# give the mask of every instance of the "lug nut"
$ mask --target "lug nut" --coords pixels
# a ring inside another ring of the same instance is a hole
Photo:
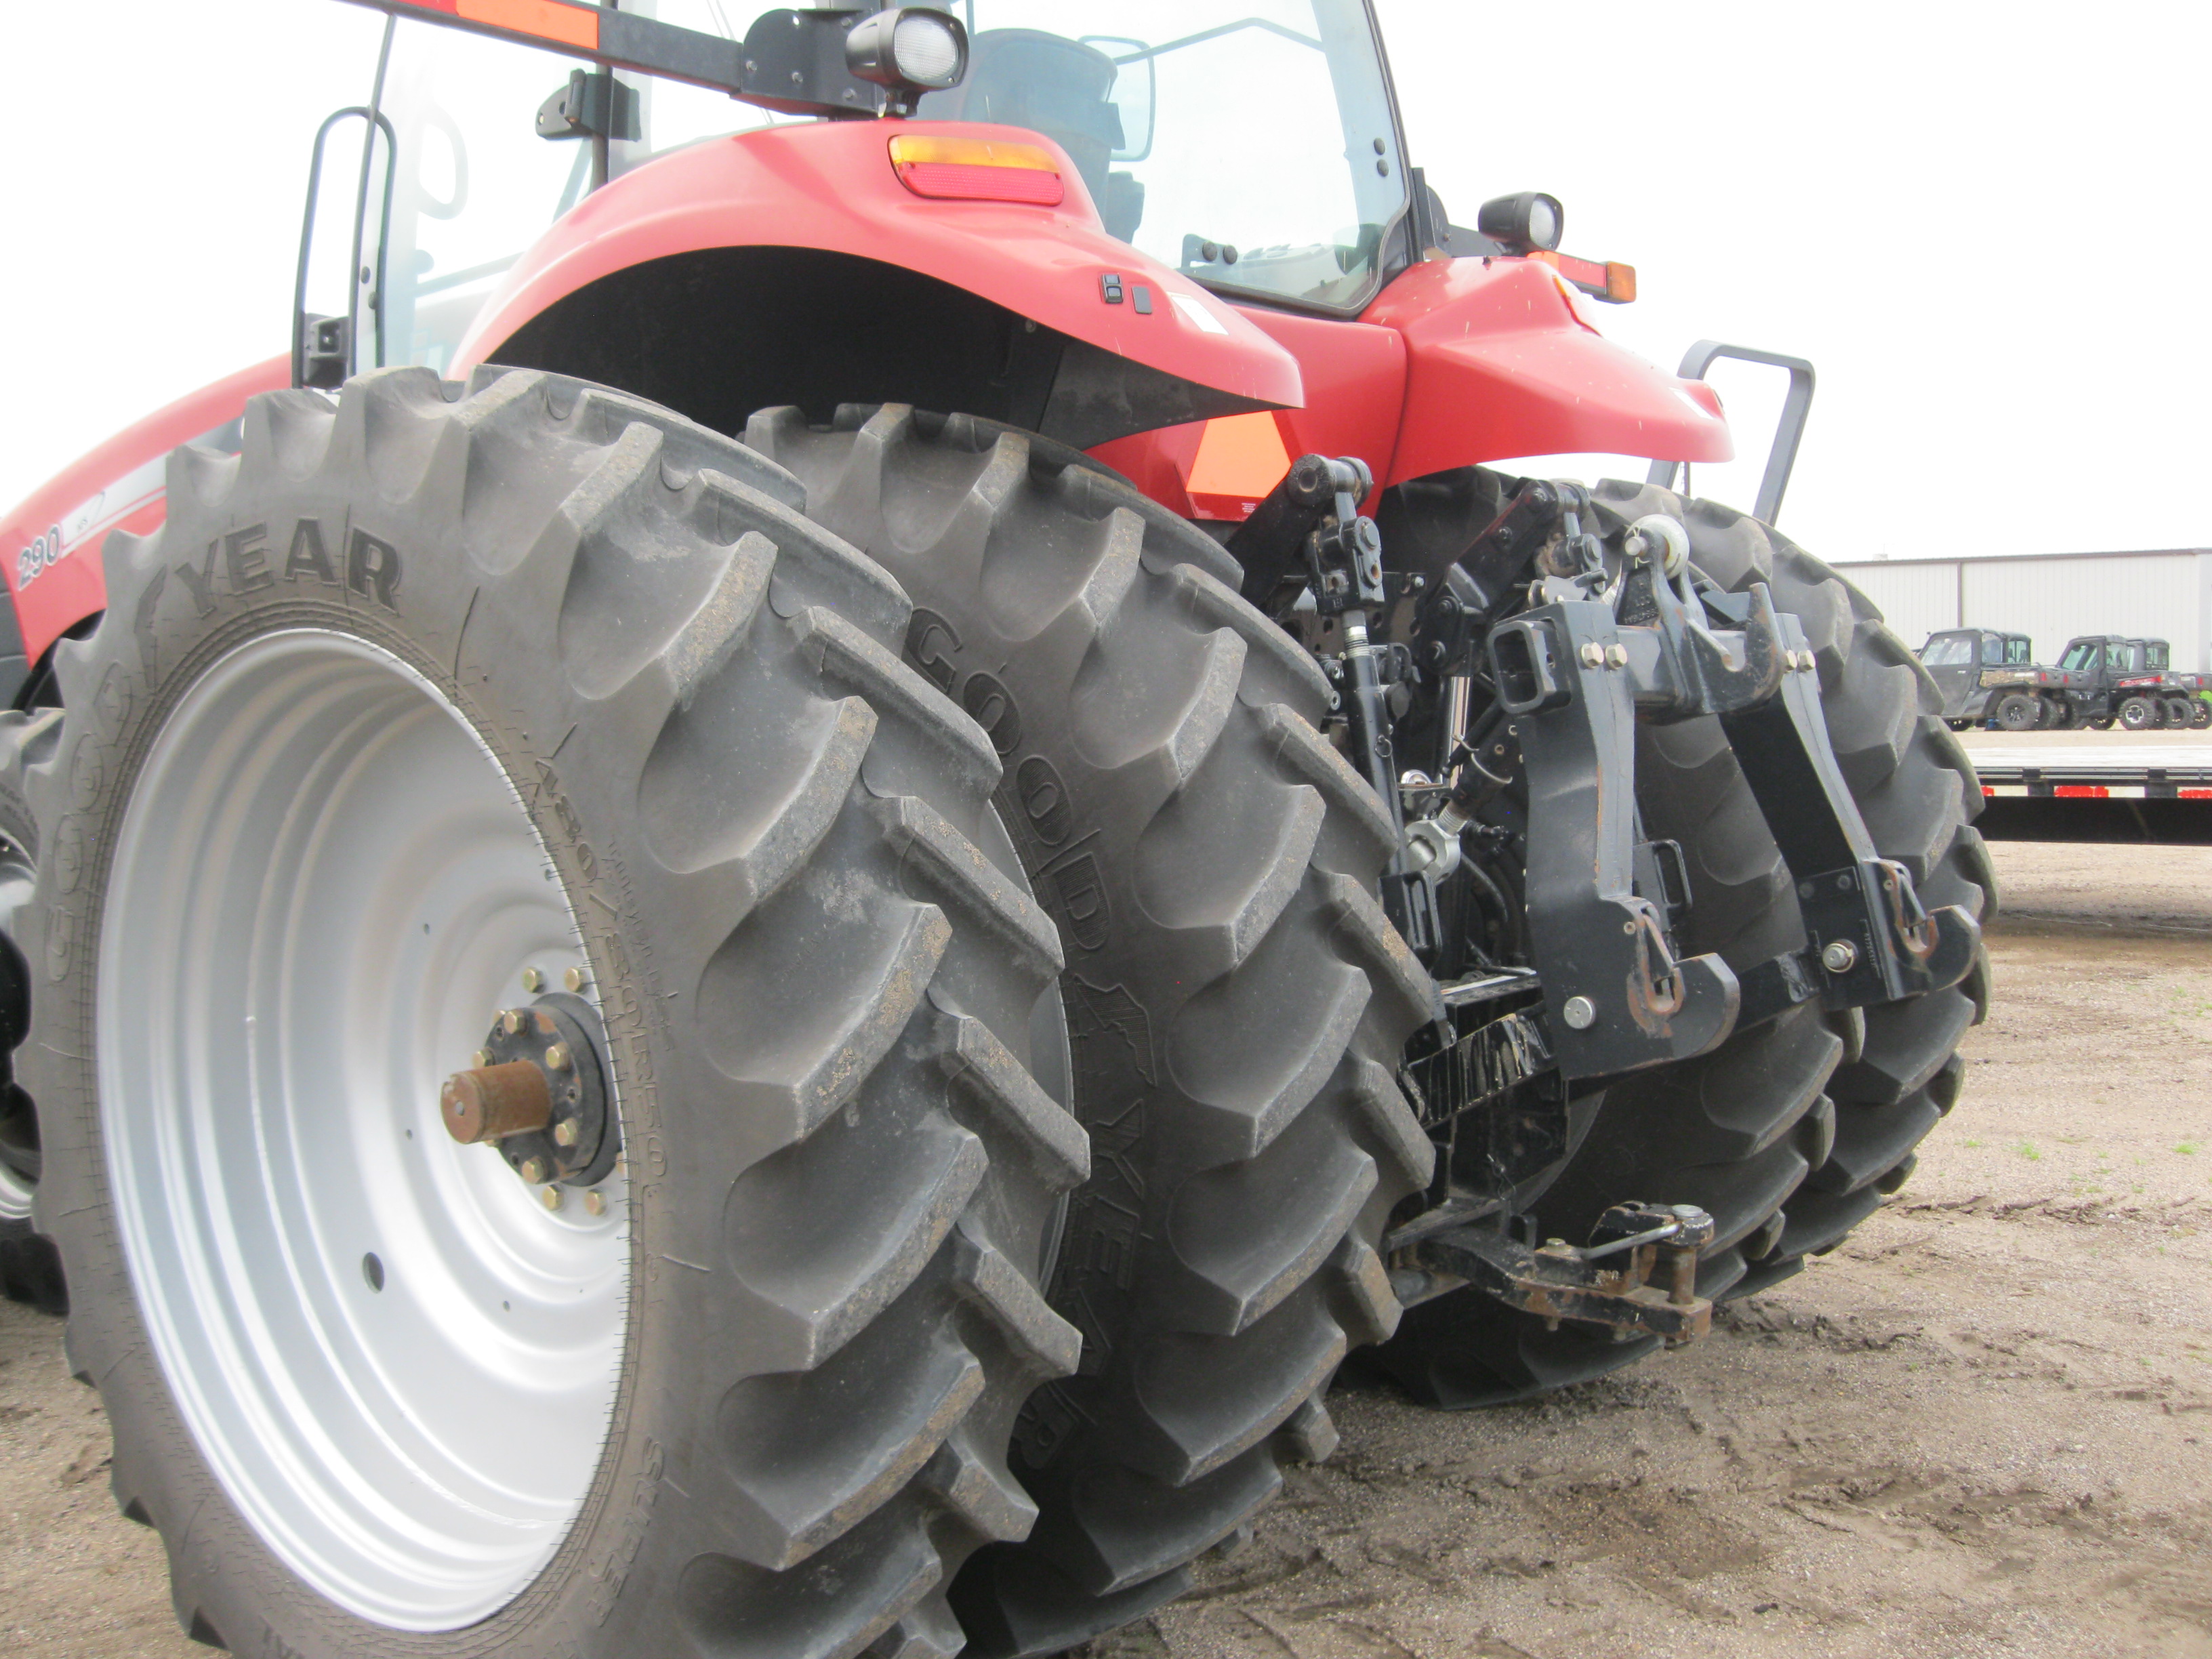
[[[570,1051],[565,1043],[556,1042],[549,1047],[544,1054],[544,1063],[550,1070],[562,1071],[568,1068],[571,1062]]]
[[[453,1139],[463,1144],[479,1144],[544,1127],[551,1117],[551,1095],[543,1071],[526,1060],[482,1066],[454,1073],[446,1080],[441,1093],[441,1117]]]
[[[554,1125],[551,1133],[551,1137],[556,1144],[564,1148],[573,1147],[578,1141],[578,1127],[574,1119],[564,1119]]]
[[[535,1158],[525,1159],[518,1172],[527,1183],[537,1184],[544,1182],[546,1171],[544,1160]]]
[[[472,1064],[478,1069],[489,1067],[493,1063],[493,1057],[489,1049],[481,1048],[474,1052]]]
[[[563,1191],[557,1186],[549,1185],[543,1188],[540,1194],[540,1199],[544,1207],[550,1211],[558,1211],[563,1205]]]
[[[571,967],[565,971],[562,982],[566,989],[572,993],[580,992],[588,982],[588,976],[581,967]]]
[[[607,1201],[603,1193],[594,1188],[586,1191],[584,1196],[584,1206],[589,1214],[597,1217],[603,1215],[607,1209]]]
[[[1577,995],[1567,1000],[1562,1010],[1564,1021],[1571,1029],[1580,1030],[1588,1029],[1595,1024],[1597,1016],[1595,1004],[1587,997]]]
[[[543,974],[535,966],[524,969],[521,976],[521,984],[526,992],[535,994],[542,988],[545,981]]]
[[[1822,964],[1831,974],[1841,975],[1850,971],[1857,961],[1857,953],[1854,945],[1848,940],[1838,939],[1831,942],[1822,949],[1821,957]]]
[[[500,1024],[501,1030],[509,1036],[520,1035],[524,1028],[525,1014],[520,1010],[507,1010],[501,1014]]]

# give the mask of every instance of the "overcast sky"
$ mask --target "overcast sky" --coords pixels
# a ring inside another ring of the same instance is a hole
[[[2212,8],[2201,3],[2006,6],[1942,0],[1847,5],[1379,0],[1413,151],[1461,223],[1486,197],[1536,187],[1563,198],[1569,252],[1635,264],[1644,297],[1601,316],[1615,337],[1669,367],[1701,335],[1809,356],[1821,379],[1782,526],[1826,557],[2212,544],[2203,474],[2212,444],[2212,366],[2202,289],[2212,277],[2202,82],[2212,37]],[[365,95],[380,19],[336,0],[112,0],[40,7],[9,19],[10,88],[0,107],[7,257],[1,261],[0,502],[11,503],[112,430],[199,385],[283,349],[309,138],[325,112]],[[1780,383],[1717,372],[1745,449],[1763,452]],[[1750,506],[1757,462],[1698,470],[1698,492]]]

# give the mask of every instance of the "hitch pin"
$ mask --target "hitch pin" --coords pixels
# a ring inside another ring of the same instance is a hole
[[[1577,1249],[1577,1254],[1581,1260],[1590,1261],[1677,1236],[1684,1231],[1684,1223],[1679,1218],[1644,1232],[1597,1246]]]

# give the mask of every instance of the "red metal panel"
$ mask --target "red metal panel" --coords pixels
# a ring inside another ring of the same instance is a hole
[[[1073,162],[1039,134],[987,124],[859,121],[766,128],[692,146],[641,167],[588,197],[517,264],[462,349],[459,373],[492,356],[508,336],[562,298],[614,271],[683,252],[722,246],[782,246],[842,252],[898,264],[960,287],[1059,331],[1172,375],[1261,403],[1288,405],[1304,401],[1297,362],[1256,326],[1184,276],[1107,236]],[[900,184],[888,155],[888,140],[904,134],[1044,144],[1060,162],[1067,197],[1059,206],[923,199]],[[1110,272],[1122,277],[1122,292],[1146,283],[1165,301],[1142,314],[1131,301],[1106,303],[1099,279]]]
[[[1365,313],[1364,322],[1395,330],[1404,337],[1408,359],[1407,398],[1389,482],[1493,459],[1556,453],[1600,453],[1691,461],[1724,460],[1735,451],[1711,388],[1674,377],[1600,336],[1582,314],[1564,280],[1541,264],[1517,258],[1424,262],[1399,276]]]
[[[27,657],[34,663],[66,629],[105,606],[104,579],[98,550],[106,534],[118,529],[142,535],[159,527],[165,517],[164,459],[176,447],[221,428],[239,416],[251,395],[289,386],[289,356],[281,355],[186,396],[110,439],[46,484],[0,522],[0,562],[15,599]]]

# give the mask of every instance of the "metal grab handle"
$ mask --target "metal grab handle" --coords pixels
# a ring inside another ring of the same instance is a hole
[[[1754,507],[1754,516],[1766,524],[1774,524],[1795,464],[1815,386],[1815,371],[1808,360],[1711,340],[1698,340],[1688,349],[1678,370],[1679,378],[1703,380],[1713,362],[1724,358],[1784,368],[1790,373],[1790,382]],[[1651,485],[1672,489],[1680,463],[1662,460],[1653,463],[1646,480]]]

